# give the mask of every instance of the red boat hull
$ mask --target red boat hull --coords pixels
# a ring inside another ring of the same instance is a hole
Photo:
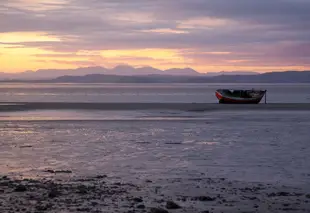
[[[219,101],[219,103],[228,104],[257,104],[261,101],[262,97],[248,99],[244,99],[238,98],[227,97],[221,94],[220,92],[216,91],[216,93],[215,94]]]

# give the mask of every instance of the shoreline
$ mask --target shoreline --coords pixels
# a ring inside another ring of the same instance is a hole
[[[310,212],[310,195],[308,189],[281,185],[281,186],[265,183],[251,183],[235,181],[231,181],[224,178],[210,178],[206,177],[187,179],[176,178],[176,179],[143,180],[138,184],[128,183],[120,181],[120,179],[112,179],[105,175],[99,175],[92,177],[77,177],[66,180],[60,180],[55,178],[34,180],[30,179],[12,179],[5,176],[0,177],[0,212],[49,212],[53,213],[64,212],[112,212],[127,213],[132,212],[169,213],[178,212],[187,213],[254,212]]]
[[[114,111],[123,110],[176,110],[193,112],[216,111],[227,111],[231,110],[235,111],[250,110],[279,110],[283,111],[285,110],[310,111],[310,103],[278,103],[256,104],[244,104],[240,105],[228,104],[206,103],[120,103],[99,103],[89,102],[91,103],[83,102],[76,103],[74,102],[0,102],[0,112],[18,111],[41,110],[108,110],[116,110]]]

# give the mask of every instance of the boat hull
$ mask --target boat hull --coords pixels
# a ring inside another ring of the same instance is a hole
[[[264,91],[261,91],[259,96],[251,98],[234,97],[230,96],[229,96],[225,94],[219,90],[215,92],[215,94],[219,101],[219,103],[224,104],[259,104],[262,98],[264,97],[265,93]]]

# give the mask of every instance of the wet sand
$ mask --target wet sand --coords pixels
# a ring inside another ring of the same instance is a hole
[[[62,110],[66,109],[83,110],[170,110],[193,111],[207,111],[230,110],[299,110],[310,110],[310,103],[273,103],[267,104],[245,105],[218,104],[204,103],[87,103],[79,102],[81,103],[61,102],[26,102],[6,103],[2,102],[0,105],[0,111],[11,111],[34,110]]]
[[[115,103],[22,103],[1,105],[0,110],[69,109],[134,110],[139,109],[173,109],[189,111],[228,110],[237,110],[237,114],[229,113],[209,113],[212,118],[205,121],[188,121],[171,123],[165,122],[87,122],[37,122],[19,121],[2,122],[2,160],[0,180],[0,213],[18,212],[41,213],[45,212],[56,213],[82,212],[105,213],[119,212],[174,213],[211,213],[290,212],[303,213],[310,212],[310,192],[308,162],[308,140],[309,136],[308,125],[309,118],[304,112],[297,114],[294,110],[309,110],[309,104],[224,105],[214,104],[183,104],[131,103],[127,104]],[[274,111],[266,115],[255,113],[238,114],[242,110],[293,110],[289,113],[274,115]],[[49,171],[40,171],[41,175],[48,173],[48,177],[39,176],[35,179],[26,179],[25,172],[29,169],[34,178],[36,170],[48,167]],[[238,174],[246,175],[248,171],[251,175],[240,181],[233,179],[233,171],[239,170]],[[229,175],[224,178],[216,173],[215,165],[220,170],[224,167]],[[20,170],[15,176],[5,177],[10,172]],[[86,169],[93,168],[94,176],[82,176],[90,174]],[[277,184],[286,175],[293,178]],[[65,171],[53,171],[58,169],[72,169]],[[247,134],[242,133],[247,129]],[[115,171],[120,172],[116,176]],[[256,180],[261,182],[250,182]],[[204,113],[194,113],[200,115]]]
[[[213,178],[178,179],[160,179],[156,181],[145,180],[141,180],[139,184],[126,183],[121,180],[110,178],[105,175],[99,175],[94,177],[89,177],[71,178],[66,180],[54,178],[36,180],[26,179],[11,179],[5,176],[0,177],[0,212],[4,213],[15,212],[49,212],[53,213],[66,212],[122,212],[126,213],[133,212],[167,213],[168,212],[192,213],[249,212],[260,212],[264,213],[269,212],[310,212],[310,194],[308,189],[278,185],[280,186],[263,183],[253,183],[232,181],[222,178],[217,179]]]

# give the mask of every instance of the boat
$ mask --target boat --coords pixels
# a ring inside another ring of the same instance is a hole
[[[216,90],[215,94],[219,101],[219,103],[232,104],[256,104],[260,103],[260,102],[265,95],[265,102],[266,104],[266,90],[253,90],[255,89],[249,90],[241,90],[223,89],[219,89],[217,90]]]

